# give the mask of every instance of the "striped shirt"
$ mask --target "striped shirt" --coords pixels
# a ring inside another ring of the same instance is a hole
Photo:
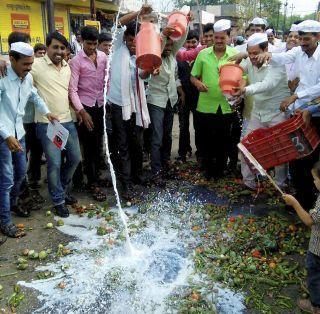
[[[309,212],[311,216],[314,223],[313,224],[311,230],[311,236],[309,244],[309,251],[314,254],[318,256],[320,256],[320,195],[319,195],[314,209],[313,209]]]

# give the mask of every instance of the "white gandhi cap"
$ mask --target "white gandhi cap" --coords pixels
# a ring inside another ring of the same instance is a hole
[[[214,32],[218,32],[225,31],[231,29],[231,22],[230,20],[222,19],[218,21],[214,24]]]
[[[298,32],[298,25],[296,24],[292,24],[290,30],[290,32]]]
[[[267,25],[267,23],[264,19],[257,17],[253,19],[250,23],[250,24],[257,25]]]
[[[297,25],[297,31],[299,31],[307,33],[313,32],[318,33],[320,32],[320,24],[318,21],[312,20],[305,20]]]
[[[34,52],[32,46],[24,42],[14,42],[16,43],[12,43],[10,47],[10,50],[13,51],[20,53],[26,56],[33,56],[34,54]]]
[[[268,38],[266,33],[254,33],[248,38],[247,43],[248,47],[250,47],[258,45],[262,43],[268,42]]]
[[[270,29],[270,28],[266,30],[266,33],[267,35],[274,34],[274,33],[273,29]]]

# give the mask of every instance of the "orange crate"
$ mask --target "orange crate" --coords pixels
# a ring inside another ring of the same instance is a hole
[[[302,158],[310,154],[317,147],[320,142],[320,138],[315,127],[311,126],[307,128],[302,119],[302,114],[297,114],[291,118],[270,128],[263,128],[255,130],[246,136],[241,142],[250,152],[263,167],[265,170],[291,161],[297,159]]]

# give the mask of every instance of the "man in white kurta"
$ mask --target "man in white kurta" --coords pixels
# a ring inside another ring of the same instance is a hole
[[[249,59],[246,66],[246,70],[250,84],[251,85],[239,87],[238,94],[243,94],[248,96],[253,95],[253,107],[250,120],[244,135],[250,134],[253,130],[261,128],[267,128],[286,120],[286,115],[279,110],[281,102],[290,95],[289,89],[287,83],[287,76],[285,66],[272,66],[257,62],[258,55],[263,51],[267,51],[268,47],[268,39],[266,33],[255,33],[248,38],[248,51]],[[248,187],[252,189],[256,188],[255,176],[251,171],[247,163],[243,159],[241,163],[241,168],[244,184]],[[283,186],[287,178],[287,165],[282,165],[275,168],[275,180],[279,186]]]

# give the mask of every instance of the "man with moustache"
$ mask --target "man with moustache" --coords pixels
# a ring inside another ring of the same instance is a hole
[[[230,141],[230,135],[231,125],[234,117],[231,107],[222,92],[219,86],[219,67],[227,63],[230,57],[237,54],[237,50],[231,47],[227,46],[231,30],[231,21],[223,19],[214,24],[214,45],[201,51],[197,57],[191,73],[191,83],[195,85],[200,94],[197,106],[198,126],[200,142],[200,149],[203,156],[203,163],[204,173],[207,179],[213,178],[216,179],[222,176],[227,165],[227,160],[228,144]]]
[[[266,52],[260,55],[260,61],[270,62],[270,64],[294,64],[296,76],[299,77],[299,82],[293,94],[282,101],[280,108],[283,111],[288,110],[293,113],[297,109],[301,110],[306,108],[306,104],[320,97],[320,47],[318,43],[320,39],[320,22],[312,20],[305,20],[297,25],[296,30],[300,37],[300,46],[281,53],[274,53]],[[310,171],[314,164],[319,158],[319,150],[317,149],[310,155],[298,160],[290,167],[293,181],[297,191],[296,197],[302,205],[307,208],[312,208],[316,200],[316,193],[313,182],[313,178]],[[309,122],[311,113],[315,116],[312,121],[315,126],[320,130],[320,117],[319,106],[312,106],[303,112],[304,119]]]
[[[39,94],[46,102],[50,111],[56,115],[63,127],[69,131],[69,137],[64,152],[66,160],[62,168],[62,162],[61,151],[51,142],[47,136],[48,120],[39,114],[36,109],[35,120],[37,122],[36,131],[38,137],[41,141],[47,162],[47,174],[49,194],[54,205],[54,211],[58,216],[65,217],[69,217],[69,211],[66,205],[70,205],[74,204],[78,201],[68,193],[70,189],[73,175],[81,159],[81,155],[77,131],[71,116],[69,104],[68,89],[71,76],[71,72],[68,64],[64,59],[68,43],[67,39],[57,31],[48,35],[46,40],[47,54],[42,58],[36,59],[31,73],[33,77],[34,83],[38,90]]]
[[[33,101],[41,117],[45,117],[50,122],[57,118],[51,113],[44,102],[39,96],[32,84],[32,78],[29,73],[34,61],[34,55],[32,47],[28,44],[24,42],[15,42],[10,45],[10,50],[9,54],[11,66],[7,70],[7,76],[0,78],[0,168],[0,231],[5,235],[9,237],[18,238],[25,235],[24,231],[18,229],[12,222],[11,214],[10,210],[15,212],[19,216],[28,217],[30,213],[18,207],[18,198],[21,186],[26,174],[25,134],[23,126],[23,117],[26,104],[29,99]]]

